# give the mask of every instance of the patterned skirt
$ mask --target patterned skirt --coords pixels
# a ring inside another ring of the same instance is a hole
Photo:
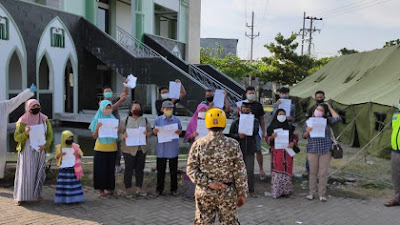
[[[271,174],[271,194],[273,198],[277,198],[281,196],[288,196],[292,194],[293,190],[292,181],[292,177],[287,174],[273,171]]]
[[[83,202],[84,198],[81,184],[80,180],[77,179],[73,167],[68,167],[70,168],[60,168],[59,171],[59,175],[57,179],[57,186],[56,190],[55,199],[54,198],[55,203],[68,203]]]

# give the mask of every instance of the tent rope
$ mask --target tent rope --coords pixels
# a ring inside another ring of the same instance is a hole
[[[329,177],[335,174],[341,170],[345,167],[352,161],[354,160],[356,156],[357,156],[371,144],[373,140],[379,136],[379,135],[383,133],[384,130],[391,125],[391,122],[393,121],[391,121],[387,123],[384,128],[375,135],[368,143],[355,154],[346,162],[341,166],[337,169],[333,171],[333,172],[329,174]]]

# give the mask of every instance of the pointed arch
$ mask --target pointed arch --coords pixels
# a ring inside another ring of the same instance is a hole
[[[19,92],[27,87],[27,55],[24,40],[18,27],[16,23],[11,15],[0,2],[0,16],[3,20],[7,20],[7,23],[4,23],[7,29],[5,30],[8,32],[6,40],[0,39],[0,44],[2,47],[2,51],[0,55],[0,74],[4,74],[6,76],[0,76],[0,100],[8,99],[10,93],[14,94]],[[9,90],[8,84],[9,76],[9,70],[11,59],[15,53],[17,54],[21,68],[22,79],[21,80],[21,87],[17,90]]]
[[[75,87],[77,87],[78,71],[78,57],[73,39],[68,29],[59,17],[56,17],[51,20],[44,30],[40,39],[37,51],[37,77],[38,75],[38,67],[44,55],[46,56],[49,63],[51,86],[48,90],[41,90],[39,89],[38,94],[42,93],[53,94],[53,113],[62,113],[65,111],[64,102],[64,95],[65,89],[64,85],[65,81],[65,68],[68,60],[70,60],[73,68]],[[74,107],[73,112],[77,113],[78,100],[77,96],[78,92],[77,88],[74,88]]]

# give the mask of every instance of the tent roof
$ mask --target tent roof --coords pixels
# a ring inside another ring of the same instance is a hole
[[[318,90],[323,90],[326,95],[326,99],[331,99],[337,102],[348,105],[365,103],[370,101],[376,103],[390,106],[397,105],[400,97],[400,46],[393,46],[387,48],[366,52],[342,56],[334,59],[322,68],[298,84],[291,88],[291,95],[304,98],[309,97],[314,97],[314,93]]]

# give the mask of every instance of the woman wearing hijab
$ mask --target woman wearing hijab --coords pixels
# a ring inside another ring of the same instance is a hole
[[[64,130],[61,135],[61,143],[56,146],[56,159],[58,159],[59,173],[57,180],[57,187],[55,197],[55,203],[68,203],[83,202],[84,198],[81,184],[80,180],[83,174],[82,165],[80,159],[83,155],[83,153],[78,144],[74,143],[74,134],[68,130]],[[68,164],[63,161],[63,157],[68,153],[64,152],[65,149],[72,149],[73,151],[74,163]]]
[[[293,148],[298,141],[297,137],[294,133],[295,127],[292,126],[287,119],[285,110],[279,109],[267,129],[267,134],[266,141],[271,147],[271,194],[273,198],[277,198],[281,196],[290,196],[293,190],[292,184],[293,168],[293,157],[289,155],[285,149],[276,149],[275,147],[274,140],[277,136],[276,129],[281,129],[289,131],[289,144],[288,148]]]
[[[187,129],[185,133],[184,140],[186,142],[188,142],[192,144],[195,140],[196,138],[199,134],[197,131],[197,124],[199,119],[204,120],[207,109],[208,111],[208,106],[205,104],[199,104],[197,107],[196,111],[193,115],[187,127]]]
[[[147,138],[152,135],[152,130],[151,125],[148,121],[147,118],[143,117],[143,112],[142,107],[140,103],[135,101],[130,108],[129,116],[121,120],[119,132],[120,135],[122,152],[124,157],[125,165],[124,178],[124,182],[126,190],[126,198],[132,198],[132,177],[135,172],[136,189],[135,193],[136,197],[144,197],[148,194],[142,190],[144,175],[144,170],[146,158],[146,154],[149,147],[147,144]],[[137,129],[141,127],[144,131],[143,132],[146,137],[146,143],[144,145],[134,146],[127,146],[126,141],[128,137],[127,129]]]
[[[46,151],[49,152],[51,143],[53,140],[53,133],[51,124],[47,116],[41,113],[41,107],[39,102],[35,99],[26,101],[25,108],[26,113],[20,117],[16,124],[16,129],[14,135],[14,140],[18,143],[17,147],[18,157],[15,177],[14,190],[14,200],[17,201],[16,205],[21,205],[22,202],[35,200],[42,201],[42,190],[46,175],[45,167],[46,159]],[[44,145],[31,147],[30,132],[32,126],[43,126],[46,141]]]
[[[103,199],[108,199],[110,194],[111,196],[114,192],[115,186],[115,168],[117,148],[116,138],[99,138],[99,128],[103,125],[97,120],[102,119],[116,119],[112,114],[112,104],[109,100],[104,100],[100,102],[100,106],[98,110],[89,127],[93,134],[93,138],[96,139],[94,150],[94,172],[93,176],[94,184],[94,189],[99,190],[99,197]]]

